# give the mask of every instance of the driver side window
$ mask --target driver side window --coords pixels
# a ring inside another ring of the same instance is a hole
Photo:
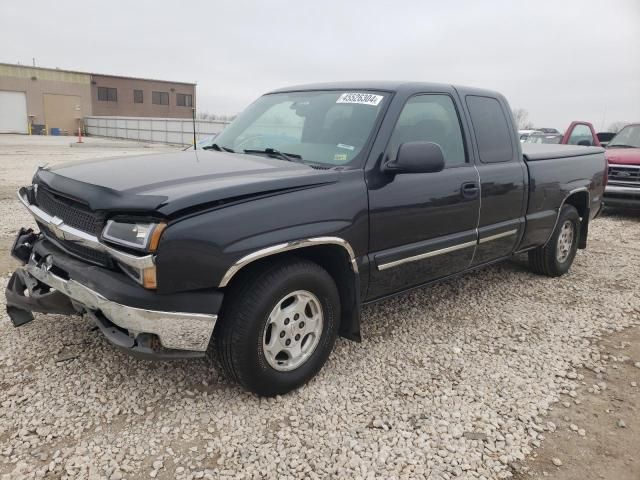
[[[396,124],[389,143],[389,157],[391,161],[395,160],[399,146],[404,143],[418,141],[426,141],[438,144],[443,151],[445,162],[445,168],[462,165],[467,162],[462,133],[457,113],[453,101],[448,95],[438,94],[424,94],[411,97],[405,105]]]

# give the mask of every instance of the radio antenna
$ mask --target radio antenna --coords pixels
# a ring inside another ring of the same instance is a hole
[[[193,134],[193,140],[194,150],[197,150],[196,137],[196,111],[195,107],[192,107],[192,114]]]

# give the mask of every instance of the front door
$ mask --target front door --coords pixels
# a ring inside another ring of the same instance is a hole
[[[369,182],[371,270],[368,299],[373,299],[466,269],[471,263],[477,241],[477,228],[479,213],[479,176],[467,153],[458,112],[451,96],[444,94],[421,94],[409,98],[401,112],[389,142],[386,157],[393,161],[400,145],[412,141],[428,141],[436,143],[442,148],[445,160],[445,169],[435,173],[406,173],[383,176],[380,182]]]

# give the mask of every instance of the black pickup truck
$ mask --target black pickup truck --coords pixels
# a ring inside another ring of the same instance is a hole
[[[228,376],[259,395],[278,395],[300,386],[316,374],[328,358],[337,335],[360,341],[360,306],[527,252],[533,272],[556,277],[568,271],[579,248],[586,248],[589,223],[600,211],[606,180],[606,161],[601,148],[528,144],[523,154],[507,101],[500,94],[479,89],[422,83],[368,83],[306,85],[273,91],[253,103],[204,150],[91,161],[38,169],[31,185],[19,189],[18,198],[34,216],[40,232],[21,228],[11,253],[24,263],[11,277],[6,292],[8,313],[16,327],[33,319],[32,312],[82,314],[92,319],[111,343],[133,354],[154,359],[197,357],[216,352]]]

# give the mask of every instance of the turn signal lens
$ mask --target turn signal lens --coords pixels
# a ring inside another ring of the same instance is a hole
[[[166,223],[159,223],[155,228],[151,234],[149,242],[148,251],[150,252],[154,252],[156,251],[162,234],[167,225]]]
[[[142,278],[143,282],[142,283],[144,288],[151,289],[156,289],[157,287],[156,270],[155,266],[142,270]]]

